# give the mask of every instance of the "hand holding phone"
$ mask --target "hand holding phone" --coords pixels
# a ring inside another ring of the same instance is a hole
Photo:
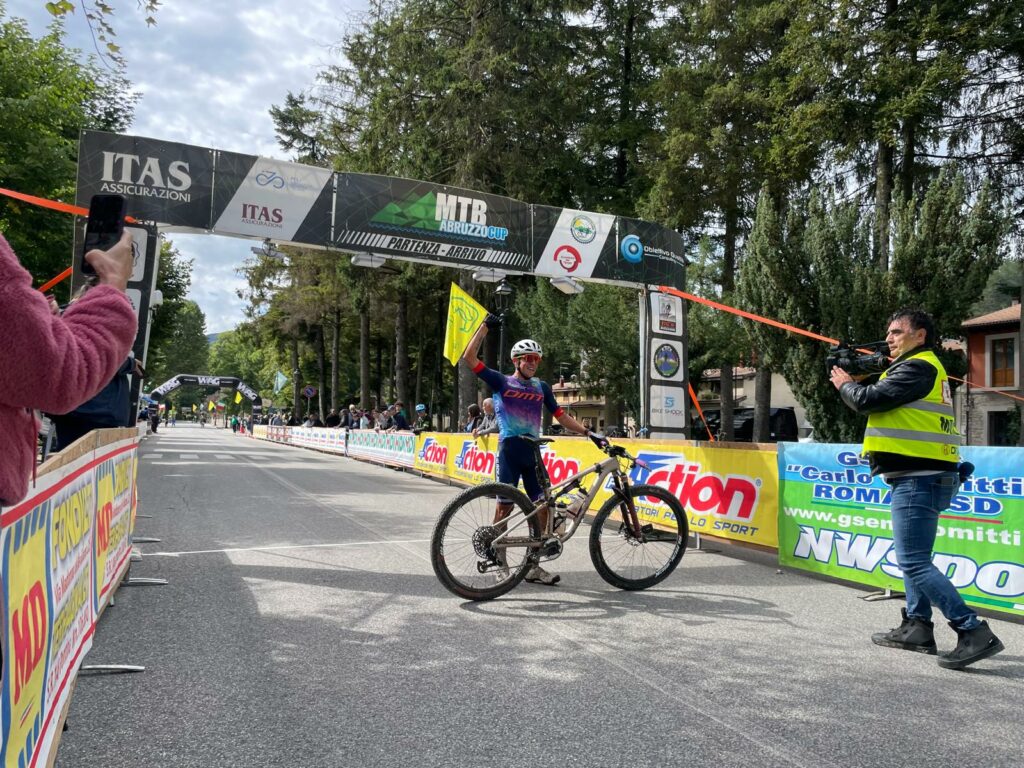
[[[126,207],[126,199],[120,195],[107,195],[101,194],[92,196],[90,205],[80,265],[82,273],[89,276],[97,274],[93,264],[85,255],[95,250],[107,251],[120,241],[123,230]]]

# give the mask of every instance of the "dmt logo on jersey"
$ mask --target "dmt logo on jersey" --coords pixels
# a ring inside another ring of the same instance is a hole
[[[637,464],[630,472],[630,480],[637,484],[652,484],[665,488],[680,500],[684,507],[697,514],[713,514],[737,520],[751,520],[756,508],[760,486],[759,480],[739,475],[720,476],[713,473],[701,472],[701,464],[689,461],[681,454],[650,453],[642,452],[637,458],[648,464],[648,469]]]
[[[494,475],[496,456],[493,452],[479,449],[474,441],[464,441],[459,455],[455,457],[454,462],[456,468],[464,471],[488,475]]]
[[[443,467],[447,466],[448,454],[448,448],[440,444],[432,436],[425,439],[423,446],[418,454],[418,458],[423,462]]]

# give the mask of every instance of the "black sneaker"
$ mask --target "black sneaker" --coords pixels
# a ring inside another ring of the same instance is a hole
[[[987,622],[982,621],[979,626],[969,630],[958,629],[950,622],[950,626],[958,633],[958,644],[952,652],[942,655],[938,660],[939,667],[950,669],[961,669],[973,663],[992,656],[1004,650],[1004,646],[991,630]]]
[[[892,629],[885,633],[876,633],[872,635],[872,642],[877,645],[895,648],[933,655],[937,654],[937,649],[933,634],[934,623],[925,620],[914,618],[908,618],[905,609],[901,609],[903,620],[900,626]]]

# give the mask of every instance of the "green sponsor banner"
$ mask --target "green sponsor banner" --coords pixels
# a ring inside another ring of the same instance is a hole
[[[872,477],[865,460],[859,456],[861,446],[799,443],[780,443],[778,452],[780,485],[779,552],[782,564],[872,586],[903,591],[902,575],[893,548],[888,486],[881,478]],[[974,606],[1024,615],[1024,476],[1024,448],[967,447],[961,449],[963,460],[976,464],[975,474],[959,489],[950,509],[941,513],[932,562],[949,577],[966,601]]]

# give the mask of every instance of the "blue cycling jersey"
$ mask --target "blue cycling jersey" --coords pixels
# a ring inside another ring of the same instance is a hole
[[[556,417],[562,414],[562,409],[557,403],[549,385],[535,377],[524,381],[515,376],[507,376],[485,366],[481,363],[474,372],[493,390],[494,409],[499,428],[499,443],[507,438],[528,435],[536,437],[541,436],[542,408],[546,407]]]

